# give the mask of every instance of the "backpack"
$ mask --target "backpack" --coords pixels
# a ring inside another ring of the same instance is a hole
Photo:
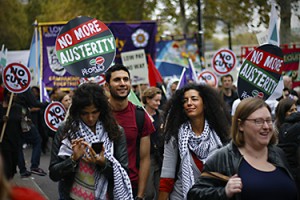
[[[138,135],[136,143],[136,165],[139,170],[140,154],[140,141],[142,134],[144,123],[145,112],[143,108],[139,106],[136,106],[136,110],[135,114],[136,118],[136,122],[138,129]]]

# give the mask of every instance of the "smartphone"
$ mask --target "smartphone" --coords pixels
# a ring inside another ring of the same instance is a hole
[[[102,151],[103,143],[104,142],[99,142],[95,143],[92,143],[92,147],[95,152],[97,153],[95,154],[98,154]]]

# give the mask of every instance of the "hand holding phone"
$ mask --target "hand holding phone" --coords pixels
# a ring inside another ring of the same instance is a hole
[[[92,143],[92,147],[95,152],[97,153],[95,154],[100,154],[103,148],[103,142],[98,142],[96,143]]]

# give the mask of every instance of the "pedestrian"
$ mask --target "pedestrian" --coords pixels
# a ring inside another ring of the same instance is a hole
[[[232,124],[232,141],[225,147],[220,150],[207,160],[204,167],[204,172],[198,179],[193,187],[189,190],[188,197],[189,200],[216,199],[224,199],[263,200],[267,199],[278,200],[297,200],[297,192],[296,185],[288,168],[284,153],[275,145],[276,139],[274,134],[271,113],[271,108],[262,99],[256,98],[248,98],[241,101],[236,110]]]
[[[220,94],[223,99],[228,107],[229,112],[231,115],[232,106],[234,101],[238,98],[238,94],[237,93],[235,89],[234,91],[233,84],[233,76],[230,74],[228,74],[221,77],[221,81],[222,85],[221,84]]]
[[[169,99],[170,99],[175,92],[177,88],[179,81],[180,80],[176,78],[172,78],[168,81],[166,91],[166,98]]]
[[[291,172],[297,184],[298,194],[300,194],[300,164],[299,160],[300,156],[300,139],[299,135],[300,125],[300,114],[297,110],[296,102],[292,99],[282,99],[278,104],[276,111],[276,125],[278,132],[278,146],[283,150],[285,154],[291,170]]]
[[[127,173],[128,165],[128,157],[126,147],[126,139],[122,130],[118,125],[112,114],[106,97],[103,88],[94,83],[84,83],[78,87],[73,97],[67,120],[60,125],[52,145],[50,165],[49,167],[50,177],[53,181],[60,181],[63,199],[133,199],[131,188],[130,180]]]
[[[116,64],[108,69],[105,74],[106,80],[106,87],[110,94],[109,101],[113,111],[113,113],[118,123],[124,128],[127,142],[127,149],[129,157],[129,175],[131,182],[134,196],[136,200],[143,199],[145,191],[150,167],[150,136],[155,130],[155,129],[150,119],[146,113],[141,117],[136,117],[139,111],[135,105],[128,100],[128,96],[131,90],[131,83],[129,70],[124,66],[120,64]],[[141,120],[142,124],[138,124],[136,120]],[[142,130],[139,129],[140,125],[142,125]]]
[[[165,120],[164,130],[165,138],[163,163],[160,181],[159,196],[159,200],[178,200],[186,199],[187,192],[191,188],[195,181],[200,175],[204,164],[209,157],[214,154],[217,149],[221,148],[224,144],[228,142],[229,132],[229,123],[230,117],[220,96],[216,90],[211,87],[206,85],[189,84],[175,92],[171,99],[167,103],[166,107],[164,111],[168,117]]]
[[[71,100],[72,100],[69,95],[69,94],[65,92],[60,92],[62,93],[58,93],[53,100],[53,101],[57,101],[60,102],[63,106],[66,112],[65,116],[65,120],[67,118],[67,114],[71,105]],[[62,185],[61,181],[58,182],[59,200],[64,200],[64,197]],[[45,128],[47,131],[49,136],[53,139],[56,133],[57,132],[52,130],[46,125],[45,121],[44,123]]]
[[[275,122],[276,132],[278,133],[280,128],[284,122],[286,117],[295,112],[297,112],[297,108],[296,101],[292,99],[288,98],[284,99],[281,99],[278,104],[275,110]]]
[[[42,151],[44,154],[49,150],[48,147],[49,137],[46,130],[44,126],[44,111],[46,110],[40,107],[32,107],[28,110],[30,110],[30,117],[32,121],[32,122],[36,127],[40,135],[41,141],[41,147]],[[30,87],[30,88],[34,97],[35,97],[36,101],[40,102],[40,91],[39,87],[35,86]]]
[[[19,152],[19,158],[18,165],[20,174],[22,178],[25,178],[31,175],[31,173],[42,176],[46,176],[47,174],[44,170],[39,167],[40,163],[40,158],[42,149],[41,148],[41,138],[37,128],[35,124],[29,122],[28,120],[28,128],[27,130],[23,130],[22,135],[21,133],[22,144],[31,144],[32,146],[31,162],[30,171],[27,170],[22,147]],[[36,100],[30,89],[29,89],[25,91],[25,92],[17,94],[16,98],[15,99],[15,103],[17,103],[22,106],[22,112],[25,117],[30,119],[31,121],[31,115],[29,111],[29,108],[36,107],[45,108],[48,104],[47,102],[43,103]]]
[[[163,135],[161,129],[163,122],[163,112],[159,108],[162,96],[162,92],[159,88],[155,87],[150,87],[145,89],[142,96],[142,101],[147,112],[151,116],[153,120],[153,124],[155,128],[155,132],[151,134],[150,138],[151,142],[150,153],[151,164],[150,165],[150,172],[147,185],[145,197],[146,200],[157,200],[158,198],[159,181],[160,177],[162,163],[163,153]]]
[[[5,132],[4,130],[2,141],[0,144],[0,150],[3,158],[4,164],[3,162],[4,168],[4,174],[8,180],[12,180],[17,171],[16,172],[16,168],[18,163],[19,150],[22,148],[21,139],[22,130],[21,125],[22,108],[18,103],[17,105],[13,100],[8,116],[6,116],[7,111],[9,106],[9,100],[11,95],[14,95],[5,88],[3,93],[4,97],[3,99],[3,103],[0,107],[0,115],[1,131],[6,122]]]

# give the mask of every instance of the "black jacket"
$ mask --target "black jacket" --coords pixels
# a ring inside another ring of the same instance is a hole
[[[62,136],[64,128],[64,123],[62,123],[58,129],[53,141],[52,146],[50,163],[49,170],[49,177],[54,181],[60,181],[60,189],[63,194],[65,199],[71,199],[69,196],[71,188],[73,184],[75,176],[76,168],[72,162],[71,158],[69,157],[62,158],[58,156],[58,154],[63,138]],[[123,128],[121,128],[122,132],[121,136],[114,142],[114,156],[119,162],[124,169],[128,172],[128,161],[127,146],[126,139]],[[108,185],[109,183],[108,190],[110,199],[113,199],[113,173],[112,164],[108,159],[105,167],[99,167],[100,172],[105,175],[108,180]]]
[[[297,183],[298,189],[300,193],[300,131],[299,133],[300,127],[300,113],[298,112],[290,115],[291,116],[286,117],[284,122],[281,126],[279,130],[278,140],[279,139],[278,145],[284,152],[287,158],[287,160],[291,168],[291,171]]]
[[[218,172],[222,174],[230,177],[235,174],[238,174],[238,170],[241,162],[243,158],[238,149],[232,142],[226,146],[222,148],[209,158],[205,164],[204,171],[214,172]],[[187,199],[192,200],[210,200],[214,199],[223,200],[228,200],[225,191],[226,182],[217,179],[206,177],[200,176],[194,185],[190,190],[188,194]],[[288,169],[288,165],[284,157],[282,150],[275,146],[268,146],[268,161],[273,164],[277,167],[284,169],[289,175],[292,179],[292,176]],[[233,199],[237,200],[240,199],[240,195],[234,195]]]

